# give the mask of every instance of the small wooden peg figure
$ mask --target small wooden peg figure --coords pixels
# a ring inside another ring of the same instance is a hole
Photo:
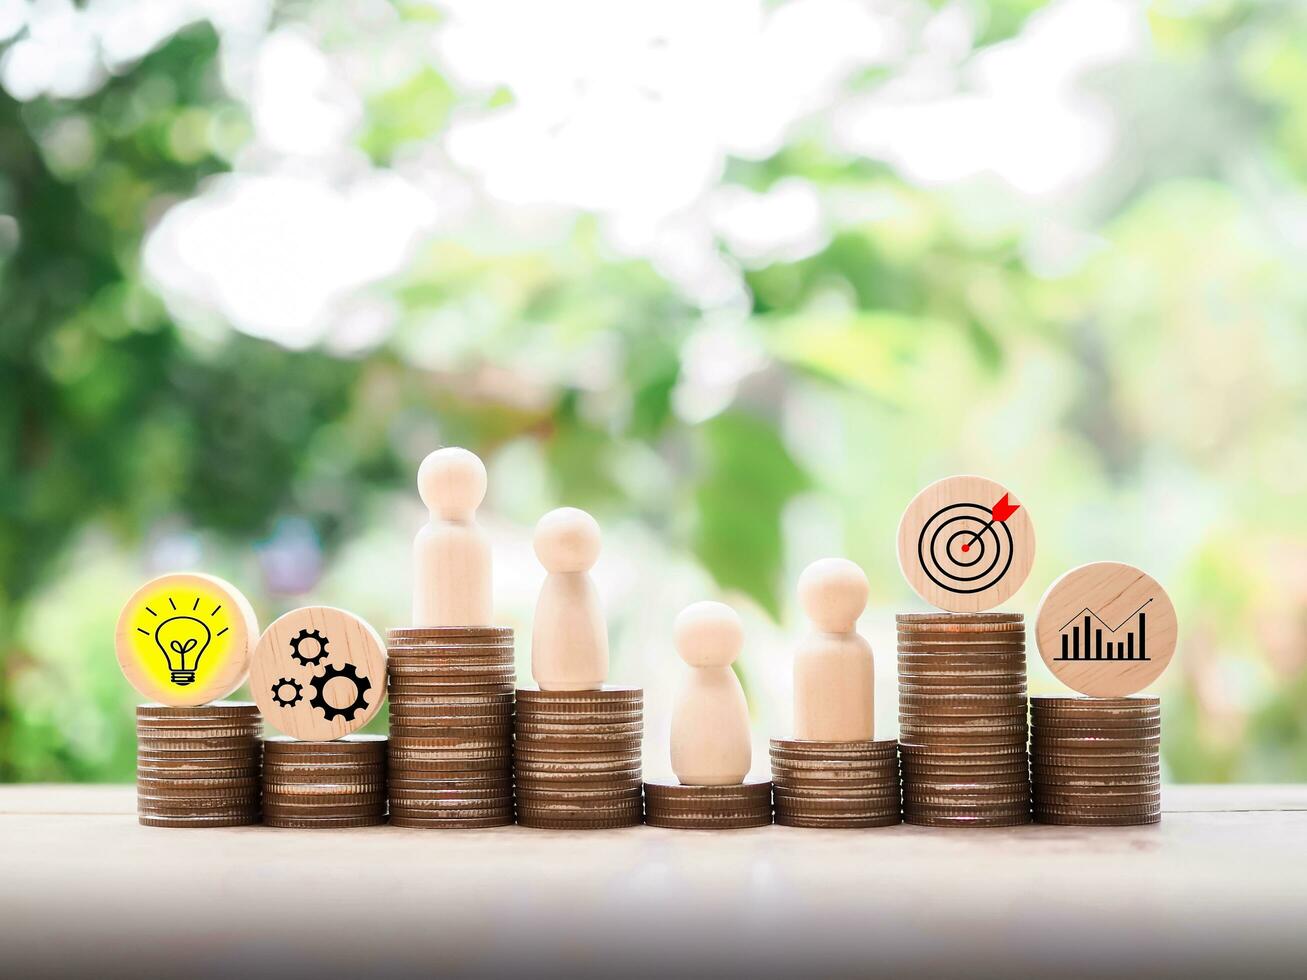
[[[575,691],[600,689],[608,677],[609,657],[607,628],[597,592],[589,573],[600,553],[601,539],[599,526],[590,514],[575,508],[560,508],[546,514],[537,524],[534,540],[535,553],[548,573],[536,604],[532,641],[532,673],[541,690]]]
[[[679,656],[691,669],[677,695],[671,723],[671,765],[679,781],[685,785],[729,785],[742,783],[752,765],[752,745],[748,707],[742,686],[730,666],[742,650],[744,635],[739,616],[729,607],[719,602],[703,601],[690,605],[679,614],[674,625],[674,642]]]
[[[421,464],[417,478],[419,492],[430,513],[430,522],[420,529],[414,541],[414,578],[413,625],[431,627],[482,626],[492,624],[492,561],[489,537],[476,521],[476,510],[485,497],[487,482],[485,466],[477,456],[464,448],[448,447],[430,453]]]
[[[795,738],[802,740],[843,741],[868,741],[874,739],[874,663],[871,645],[855,631],[856,621],[866,607],[869,590],[867,578],[859,566],[845,559],[829,558],[811,563],[800,576],[798,587],[799,601],[813,628],[796,647],[793,669]]]

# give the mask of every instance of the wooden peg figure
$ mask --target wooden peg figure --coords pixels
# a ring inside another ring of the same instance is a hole
[[[679,656],[691,668],[678,693],[671,721],[671,765],[680,783],[687,785],[729,785],[742,783],[752,766],[752,743],[747,702],[741,684],[730,666],[742,649],[744,637],[742,624],[736,612],[722,603],[706,601],[690,605],[679,614],[674,625],[674,642]]]
[[[795,737],[800,740],[867,741],[874,739],[874,663],[871,645],[855,631],[856,621],[865,609],[869,592],[868,579],[855,563],[841,558],[826,558],[810,564],[801,575],[798,584],[799,601],[813,628],[797,645],[793,667]]]
[[[534,540],[535,553],[548,573],[536,604],[532,641],[532,673],[541,690],[575,691],[600,689],[608,677],[609,655],[607,628],[597,592],[589,574],[601,551],[600,527],[590,514],[575,508],[560,508],[546,514],[537,524]]]
[[[428,454],[418,472],[418,490],[430,513],[430,521],[418,532],[414,544],[414,578],[413,625],[431,627],[484,626],[492,623],[492,561],[489,537],[476,521],[476,512],[487,490],[486,468],[477,456],[464,448],[447,447]]]

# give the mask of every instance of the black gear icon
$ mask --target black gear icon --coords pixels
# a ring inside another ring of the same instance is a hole
[[[316,630],[302,629],[290,642],[292,651],[291,656],[303,666],[317,666],[328,654],[328,639]],[[317,655],[310,657],[304,656],[300,651],[300,646],[304,641],[311,639],[317,642],[318,648]]]
[[[322,709],[326,720],[330,721],[339,716],[343,716],[346,721],[352,721],[358,711],[366,706],[365,694],[373,686],[367,677],[359,675],[356,666],[347,662],[343,667],[338,668],[328,664],[322,673],[309,682],[315,693],[309,702],[311,706]],[[344,707],[335,707],[326,701],[324,694],[327,683],[338,677],[346,678],[355,685],[355,696],[352,703]]]
[[[283,707],[290,707],[302,700],[302,685],[293,679],[287,678],[281,678],[272,688],[272,697],[275,703]],[[285,698],[281,695],[282,688],[290,686],[294,691],[292,696]]]

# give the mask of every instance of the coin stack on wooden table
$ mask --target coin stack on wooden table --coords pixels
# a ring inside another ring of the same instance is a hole
[[[902,821],[901,811],[898,745],[896,740],[852,742],[771,739],[771,761],[776,823],[783,826],[817,828],[865,828],[895,825]]]
[[[388,779],[391,824],[413,828],[478,828],[508,825],[514,821],[511,776],[515,674],[513,630],[499,627],[414,627],[388,631],[388,673],[390,704]]]
[[[545,829],[603,829],[633,826],[642,823],[641,784],[642,777],[643,689],[607,686],[601,689],[575,691],[520,689],[517,693],[514,771],[518,822],[524,826]]]
[[[1035,820],[1047,824],[1128,826],[1159,823],[1161,818],[1160,766],[1160,698],[1136,696],[1114,698],[1032,697],[1031,761]]]
[[[683,785],[675,783],[645,783],[646,822],[652,826],[671,829],[704,830],[742,829],[767,826],[773,822],[771,793],[772,785],[770,781],[747,782],[723,785]]]
[[[1030,789],[1027,747],[1027,709],[1024,616],[1019,613],[983,612],[913,614],[897,616],[900,734],[905,822],[916,825],[990,827],[1024,824],[1030,822]]]
[[[260,823],[261,714],[253,703],[216,702],[199,706],[139,705],[136,714],[138,754],[137,761],[138,814],[141,825],[161,827],[226,827]]]
[[[333,741],[303,741],[281,736],[268,738],[264,745],[263,794],[264,823],[272,827],[302,829],[339,829],[374,826],[386,823],[386,736],[353,734]]]

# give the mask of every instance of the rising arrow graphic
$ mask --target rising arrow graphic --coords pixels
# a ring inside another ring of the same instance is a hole
[[[1014,504],[1009,501],[1009,494],[1005,493],[1000,500],[993,505],[990,511],[991,519],[973,534],[972,538],[965,542],[961,548],[964,553],[968,551],[973,543],[996,522],[1006,522],[1010,516],[1019,509],[1020,504]]]

